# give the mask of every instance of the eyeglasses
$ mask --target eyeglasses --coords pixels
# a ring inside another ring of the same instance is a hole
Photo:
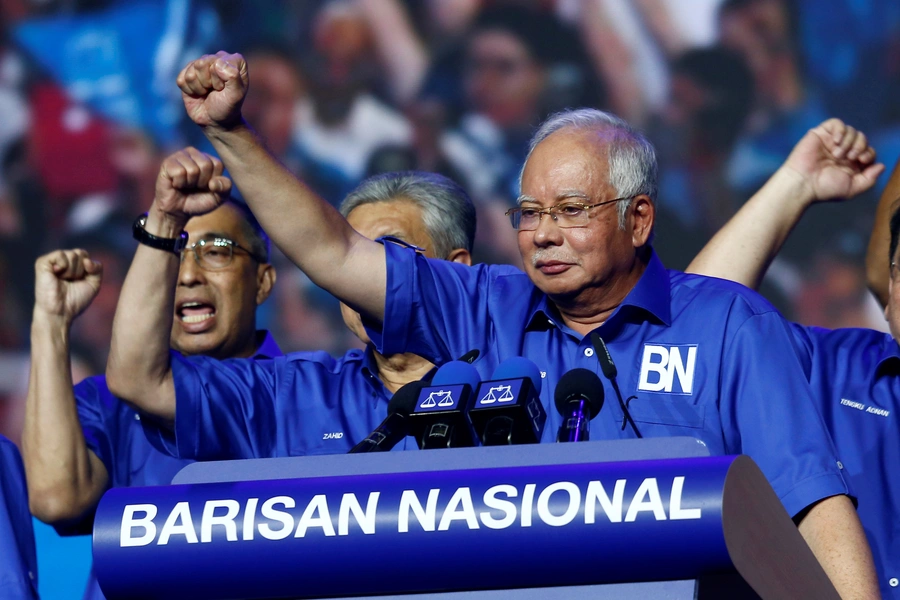
[[[542,215],[546,214],[553,218],[559,228],[575,228],[587,226],[590,219],[589,209],[631,198],[623,197],[592,204],[587,204],[575,202],[565,202],[547,208],[525,207],[518,207],[507,210],[505,214],[509,217],[513,228],[519,231],[529,231],[536,230],[540,223]]]
[[[216,270],[224,268],[231,264],[236,250],[242,251],[258,262],[267,262],[257,256],[250,250],[241,246],[232,240],[215,236],[207,236],[186,247],[180,254],[182,263],[187,252],[192,252],[198,265],[205,270]]]

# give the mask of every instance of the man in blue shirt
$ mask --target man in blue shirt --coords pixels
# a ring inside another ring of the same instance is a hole
[[[837,447],[846,474],[858,499],[858,512],[870,544],[883,597],[900,598],[900,485],[896,476],[900,467],[900,433],[896,419],[900,406],[900,348],[896,340],[900,332],[900,281],[897,271],[900,211],[890,218],[890,245],[882,260],[889,258],[888,304],[886,309],[891,335],[867,329],[829,329],[792,324],[792,329],[805,371],[813,388],[819,409]],[[692,262],[688,270],[736,281],[757,288],[768,266],[801,216],[814,202],[852,197],[870,188],[883,167],[874,162],[875,154],[863,135],[834,118],[808,132],[795,147],[786,163],[766,186],[737,213]],[[811,163],[828,164],[828,168],[819,167],[819,178],[804,177]],[[881,203],[894,202],[897,181],[886,190]]]
[[[527,274],[508,267],[469,267],[428,259],[401,245],[375,243],[358,234],[345,219],[271,158],[239,113],[250,79],[242,56],[221,53],[193,61],[177,77],[187,112],[212,143],[255,212],[280,247],[313,281],[365,315],[370,336],[381,353],[413,352],[439,364],[475,347],[485,355],[477,364],[486,376],[505,358],[524,355],[539,363],[551,389],[563,373],[577,366],[598,369],[588,334],[595,331],[604,337],[624,374],[619,385],[637,397],[631,403],[641,420],[635,427],[645,435],[695,434],[719,453],[748,453],[759,464],[837,588],[846,597],[870,597],[878,594],[870,555],[830,441],[813,406],[810,389],[792,345],[788,326],[770,305],[741,286],[665,270],[648,244],[653,225],[656,167],[653,146],[619,119],[594,111],[575,112],[552,120],[540,130],[523,169],[520,206],[510,212]],[[613,402],[596,427],[602,437],[622,437],[621,418]],[[121,347],[110,358],[108,373],[113,390],[126,389],[129,371],[122,369],[112,381]],[[177,228],[157,229],[156,236],[177,233]],[[153,266],[145,265],[143,275],[152,276]]]
[[[336,359],[323,352],[297,352],[272,361],[226,360],[169,351],[168,332],[152,324],[171,305],[177,261],[172,254],[141,246],[136,253],[121,294],[113,331],[114,351],[109,370],[111,385],[121,397],[135,404],[149,417],[143,420],[148,438],[156,447],[181,458],[211,460],[335,453],[345,452],[369,434],[385,418],[391,394],[407,383],[425,376],[435,365],[413,354],[385,355],[374,351],[357,312],[342,304],[344,323],[366,345],[366,350],[353,350]],[[422,249],[425,254],[468,265],[475,234],[475,208],[461,187],[440,175],[408,172],[381,175],[366,180],[344,200],[341,210],[358,232],[371,237],[392,236]],[[156,199],[145,227],[157,236],[167,220],[175,216],[175,227],[166,233],[169,238],[178,235],[178,215],[194,209],[211,183],[199,177],[185,182],[183,196]],[[119,372],[129,385],[120,389],[116,381]],[[414,447],[412,440],[406,439],[397,448]]]
[[[174,459],[154,449],[144,436],[138,414],[109,392],[104,376],[87,378],[72,389],[68,337],[73,320],[88,307],[100,289],[102,267],[82,250],[60,250],[36,260],[35,304],[31,332],[31,369],[22,444],[33,515],[65,534],[89,533],[97,503],[108,487],[168,484],[174,475],[190,461]],[[275,271],[268,261],[268,239],[246,207],[230,202],[201,217],[191,219],[186,228],[192,245],[183,251],[178,274],[178,293],[165,312],[166,322],[156,324],[171,332],[172,346],[188,354],[206,354],[218,357],[245,356],[260,360],[282,355],[272,337],[255,329],[255,308],[265,300],[275,283]],[[166,171],[172,156],[163,165],[156,189],[157,196],[170,193],[173,178]],[[91,576],[85,598],[103,598],[101,591]]]
[[[0,435],[0,558],[0,598],[37,599],[37,564],[35,542],[21,457],[15,445]]]

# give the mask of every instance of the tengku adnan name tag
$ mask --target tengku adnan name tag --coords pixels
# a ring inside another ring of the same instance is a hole
[[[586,583],[604,580],[638,580],[651,564],[655,578],[665,577],[667,568],[683,577],[686,565],[671,555],[690,556],[697,574],[728,566],[718,503],[733,456],[636,462],[514,467],[114,489],[103,497],[95,518],[94,549],[95,570],[103,590],[110,598],[140,591],[141,597],[189,597],[192,590],[204,590],[204,597],[269,597],[342,595]],[[685,552],[685,545],[710,547],[708,553]],[[572,547],[584,560],[583,569],[572,562]]]

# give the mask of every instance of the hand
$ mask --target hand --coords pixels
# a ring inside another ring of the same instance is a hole
[[[230,191],[232,186],[231,180],[223,175],[224,168],[222,162],[217,158],[206,154],[192,147],[188,147],[169,156],[162,163],[156,184],[156,190],[154,202],[154,212],[182,227],[190,217],[207,213],[218,207]]]
[[[179,73],[176,82],[181,91],[187,113],[194,122],[202,127],[230,128],[241,122],[241,107],[249,86],[249,78],[247,65],[241,54],[231,54],[221,51],[214,55],[206,55],[190,63]]]
[[[47,316],[61,317],[67,326],[89,306],[99,292],[102,276],[102,266],[99,262],[91,260],[87,252],[81,249],[58,250],[39,257],[35,263],[35,313],[42,313]]]
[[[865,135],[837,119],[829,119],[808,132],[793,149],[784,165],[804,178],[813,200],[828,200],[850,198],[872,188],[885,166],[875,162],[876,152],[868,143]]]

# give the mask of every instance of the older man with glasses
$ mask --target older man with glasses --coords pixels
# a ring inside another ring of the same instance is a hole
[[[35,302],[31,333],[31,374],[26,404],[23,453],[32,513],[64,534],[90,533],[94,511],[103,493],[111,487],[169,484],[174,475],[192,461],[173,458],[153,448],[144,435],[139,415],[110,392],[104,376],[90,377],[73,387],[70,365],[69,333],[73,320],[90,305],[100,289],[102,267],[83,250],[58,250],[36,260]],[[211,212],[187,222],[184,237],[174,241],[146,240],[181,253],[176,299],[158,325],[171,331],[171,346],[184,353],[222,358],[249,357],[257,361],[282,355],[276,343],[266,331],[256,331],[255,308],[267,298],[276,280],[275,268],[268,262],[269,240],[246,206],[229,200]],[[172,194],[175,167],[194,161],[186,150],[165,159],[156,188],[157,198]],[[95,579],[91,576],[84,598],[104,598]],[[145,215],[135,222],[135,237],[143,238]]]
[[[381,353],[413,352],[439,365],[476,347],[483,355],[476,365],[486,377],[506,358],[522,355],[535,361],[547,377],[541,396],[549,417],[544,441],[551,441],[560,418],[552,408],[552,390],[565,372],[577,367],[600,371],[594,347],[602,337],[619,367],[618,387],[635,397],[629,405],[609,402],[591,426],[597,438],[688,435],[701,439],[713,454],[748,454],[757,462],[839,592],[846,598],[875,598],[878,592],[871,557],[833,446],[814,405],[812,393],[783,317],[757,294],[733,283],[665,270],[649,243],[654,224],[657,168],[654,148],[644,137],[616,116],[588,109],[553,116],[535,133],[522,173],[517,225],[522,226],[522,213],[533,228],[515,232],[526,273],[504,266],[467,267],[430,259],[401,244],[370,241],[274,159],[241,116],[240,107],[249,85],[248,66],[241,56],[221,53],[191,62],[177,77],[187,112],[212,143],[251,207],[285,254],[315,282],[361,313],[370,338]],[[129,382],[127,369],[116,369],[116,345],[107,370],[111,385],[138,397],[147,394]],[[630,407],[633,428],[623,429],[624,407]],[[614,210],[587,206],[619,198]],[[157,232],[175,234],[177,227],[158,227]],[[608,396],[615,397],[613,383],[605,382]]]

